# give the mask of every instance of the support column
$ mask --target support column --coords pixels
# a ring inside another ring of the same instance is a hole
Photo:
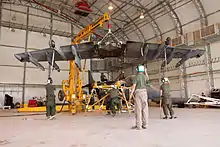
[[[181,98],[188,98],[188,94],[187,83],[186,71],[185,62],[181,67],[180,65],[179,72],[179,78],[180,86],[181,90],[180,88],[180,94]]]
[[[51,12],[50,17],[50,42],[52,40],[53,30],[53,16]],[[48,78],[51,77],[51,73],[53,66],[52,68],[50,64],[48,64]]]
[[[26,64],[28,63],[24,62],[24,66],[23,77],[23,82],[22,86],[23,84],[22,91],[22,108],[24,106],[25,98],[25,92],[26,78],[26,71],[27,65]],[[29,21],[29,7],[27,7],[27,11],[26,22],[26,29],[25,44],[25,54],[27,52],[28,38],[29,29],[28,31]]]
[[[74,39],[74,35],[73,37],[74,33],[74,28],[72,24],[71,25],[71,43],[72,43]]]
[[[212,65],[211,52],[211,48],[209,42],[205,47],[205,52],[206,50],[205,55],[205,62],[206,70],[208,78],[207,79],[207,83],[209,90],[213,89],[214,87],[214,82],[213,69]]]
[[[210,91],[213,87],[214,89],[214,81],[213,72],[212,63],[211,58],[212,60],[211,51],[210,44],[208,41],[207,44],[205,46],[205,51],[206,49],[205,56],[205,66],[208,78],[207,76],[207,84]],[[201,29],[202,28],[203,28],[209,24],[206,11],[205,10],[203,4],[201,0],[192,0],[193,4],[194,3],[196,10],[197,8],[198,13],[200,16]]]
[[[188,89],[188,85],[187,74],[186,69],[186,65],[184,62],[183,67],[183,81],[184,79],[183,83],[184,81],[184,86],[185,98],[188,98],[189,96]]]
[[[1,38],[1,32],[2,20],[2,0],[0,0],[0,40]]]
[[[161,68],[161,64],[158,64],[158,70],[159,72],[158,77],[159,75],[158,81],[159,89],[162,83],[161,82],[161,78],[164,77],[164,73]]]
[[[159,75],[158,81],[159,89],[162,83],[161,81],[162,77],[165,77],[166,76],[165,72],[165,68],[162,69],[161,66],[161,63],[162,65],[161,61],[163,62],[165,60],[163,60],[158,60],[154,62],[160,63],[158,65],[158,72],[159,70],[158,77]]]

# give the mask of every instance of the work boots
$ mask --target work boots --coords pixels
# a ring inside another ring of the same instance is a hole
[[[178,117],[174,116],[172,116],[168,119],[176,119]]]
[[[141,128],[136,126],[133,126],[131,129],[141,130]]]
[[[161,119],[168,119],[168,117],[166,116]]]
[[[178,117],[174,116],[170,116],[172,117],[169,117],[169,119],[176,119]],[[166,116],[161,119],[168,119],[168,117]]]
[[[135,129],[139,130],[143,129],[147,129],[147,127],[145,126],[140,127],[134,126],[130,129]]]
[[[55,119],[55,115],[53,116],[47,117],[47,120],[54,120]]]

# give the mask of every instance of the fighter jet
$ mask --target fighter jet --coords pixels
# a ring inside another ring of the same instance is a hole
[[[135,59],[131,62],[123,65],[118,65],[118,67],[126,68],[140,64],[147,63],[145,62],[160,59],[164,59],[166,51],[167,63],[168,64],[171,62],[173,58],[178,58],[180,59],[176,66],[177,68],[181,65],[187,60],[194,57],[199,58],[204,54],[205,50],[198,49],[186,48],[173,47],[167,42],[159,44],[157,43],[148,43],[132,41],[127,41],[126,43],[118,42],[117,43],[111,42],[106,42],[106,44],[101,44],[93,42],[86,42],[78,44],[55,47],[54,48],[50,47],[46,49],[15,54],[15,57],[21,62],[30,62],[44,71],[45,69],[39,62],[47,61],[48,63],[52,65],[51,57],[54,52],[54,60],[53,65],[56,70],[59,71],[59,67],[55,61],[64,61],[75,60],[77,66],[81,69],[80,59],[101,58],[99,59],[108,58],[112,58]],[[112,68],[117,69],[117,65]],[[163,62],[162,67],[165,65]]]

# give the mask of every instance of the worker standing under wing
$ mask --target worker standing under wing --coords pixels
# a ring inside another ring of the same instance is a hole
[[[170,119],[177,118],[174,116],[174,112],[172,108],[172,101],[170,97],[170,83],[168,79],[169,78],[164,78],[160,79],[162,80],[162,85],[160,86],[162,101],[162,106],[165,117],[164,115],[163,119],[167,119],[168,117],[168,110],[170,114]]]
[[[110,109],[114,117],[116,114],[116,109],[115,107],[116,105],[119,112],[121,111],[121,105],[120,96],[119,89],[118,89],[114,87],[110,90]]]
[[[46,90],[46,115],[48,120],[54,119],[55,117],[56,110],[55,97],[54,90],[55,92],[55,86],[51,84],[53,83],[52,78],[48,78],[47,85],[45,86]]]
[[[133,82],[132,90],[130,96],[130,100],[133,96],[134,93],[135,108],[136,124],[136,125],[131,128],[133,129],[141,130],[141,128],[146,129],[146,128],[148,124],[148,103],[147,86],[149,80],[147,75],[145,67],[143,65],[139,65],[138,67],[137,65],[137,75],[134,77]]]

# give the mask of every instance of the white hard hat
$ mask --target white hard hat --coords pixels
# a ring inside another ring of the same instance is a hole
[[[162,78],[162,82],[169,82],[168,78]]]
[[[168,78],[164,78],[164,79],[167,83],[169,81]]]

